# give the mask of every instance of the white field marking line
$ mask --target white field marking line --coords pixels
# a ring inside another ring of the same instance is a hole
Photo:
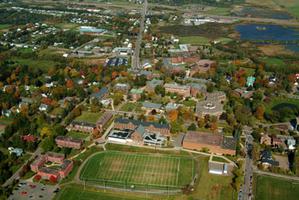
[[[159,181],[157,182],[161,183],[159,185],[161,186],[165,184],[164,181],[165,181],[165,177],[163,176],[165,176],[165,172],[167,169],[168,160],[167,162],[168,157],[166,157],[162,159],[161,164],[162,162],[161,169],[162,173],[160,175]],[[165,165],[167,166],[164,166]]]
[[[165,174],[168,170],[169,159],[168,157],[164,157],[161,162],[161,170],[162,174],[161,172],[159,182],[160,184],[158,185],[163,186],[163,185],[167,184],[167,180],[165,178]],[[166,183],[165,182],[166,180]]]
[[[179,160],[178,163],[177,170],[176,174],[177,172],[176,181],[176,186],[178,186],[179,175],[180,171],[180,167],[181,159],[177,159]]]
[[[85,175],[86,168],[90,167],[89,166],[90,160],[93,158],[90,158],[87,162],[84,167],[83,173],[81,173],[80,177],[79,175],[80,179],[82,174],[82,177],[86,176]],[[87,179],[88,179],[88,178],[87,177]]]
[[[99,176],[99,172],[103,171],[101,169],[101,167],[102,163],[105,157],[105,153],[102,158],[103,159],[98,160],[99,163],[97,172],[96,173],[95,178],[101,178]]]
[[[117,162],[121,162],[120,163],[119,169],[116,171],[117,172],[113,174],[113,180],[115,180],[123,182],[123,176],[125,175],[123,167],[125,162],[126,164],[127,162],[128,156],[117,155]]]
[[[126,155],[124,158],[124,162],[122,162],[123,165],[121,167],[121,174],[120,179],[122,182],[126,182],[127,177],[128,179],[128,174],[130,173],[130,169],[126,170],[125,168],[126,168],[131,165],[130,164],[131,155]]]
[[[137,174],[136,167],[139,166],[135,163],[138,163],[137,157],[135,154],[132,162],[132,165],[130,165],[130,170],[129,175],[126,181],[129,182],[134,182],[133,177],[134,179],[135,174]]]
[[[141,174],[142,174],[142,178],[141,183],[144,184],[145,184],[144,179],[146,175],[146,171],[148,170],[147,167],[148,169],[147,161],[149,157],[146,157],[146,158],[143,163],[146,163],[142,166],[144,166],[144,169]]]
[[[118,155],[116,154],[111,154],[108,158],[107,166],[105,170],[108,174],[107,179],[111,181],[112,180],[113,182],[115,174],[116,173],[114,169],[112,169],[112,164],[115,159],[117,162],[118,158]]]
[[[111,155],[109,155],[109,156],[105,158],[104,163],[103,169],[105,176],[104,174],[105,179],[110,179],[110,174],[111,172],[110,167],[111,169],[111,164],[110,159],[111,161]]]

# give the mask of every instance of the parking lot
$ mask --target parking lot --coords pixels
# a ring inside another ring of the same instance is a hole
[[[53,199],[56,194],[58,191],[59,190],[57,186],[44,185],[44,184],[28,182],[20,182],[13,192],[13,194],[7,199],[12,200],[31,200],[35,199],[44,200],[48,200]]]

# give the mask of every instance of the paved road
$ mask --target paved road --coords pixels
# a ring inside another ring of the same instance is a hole
[[[6,180],[6,182],[1,186],[4,187],[5,187],[13,183],[14,180],[20,179],[20,176],[19,175],[23,167],[26,163],[24,163],[10,178]],[[28,160],[31,160],[35,158],[35,157],[40,155],[41,153],[41,148],[38,148],[31,156]]]
[[[251,153],[253,145],[253,137],[249,134],[247,134],[246,137],[246,143],[245,147],[246,151],[245,166],[244,183],[242,191],[242,194],[243,200],[250,200],[252,195],[252,186],[253,168],[253,162]]]
[[[135,46],[135,48],[132,60],[132,68],[134,69],[138,69],[140,66],[140,53],[141,45],[144,29],[145,16],[147,12],[147,8],[148,4],[147,0],[144,0],[144,4],[141,15],[140,24],[139,34],[138,34]]]

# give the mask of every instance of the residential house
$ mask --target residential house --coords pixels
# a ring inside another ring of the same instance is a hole
[[[114,86],[114,90],[119,91],[126,93],[128,92],[130,88],[129,84],[122,83],[118,83]]]
[[[102,88],[101,88],[99,92],[94,93],[90,95],[90,99],[92,100],[95,99],[99,101],[99,102],[105,98],[109,95],[109,91],[108,88],[104,87]]]
[[[26,135],[22,135],[21,138],[23,141],[28,142],[33,142],[37,141],[37,137],[33,136],[35,135],[28,134]]]
[[[272,155],[271,151],[267,150],[262,150],[264,151],[261,151],[260,155],[260,159],[259,161],[263,166],[267,168],[273,166],[279,166],[279,162],[274,160],[272,156]]]
[[[133,89],[135,88],[131,89],[129,94],[131,99],[134,101],[138,101],[140,99],[143,92],[143,90],[139,89]]]
[[[24,151],[22,151],[24,150],[20,148],[8,147],[8,150],[10,154],[14,154],[18,157],[22,156]]]
[[[269,135],[265,134],[264,133],[261,137],[260,142],[260,144],[264,144],[268,146],[270,146],[272,143],[272,139]]]
[[[175,103],[169,102],[171,103],[168,103],[165,107],[165,109],[167,112],[173,110],[177,110],[178,109],[180,105]]]

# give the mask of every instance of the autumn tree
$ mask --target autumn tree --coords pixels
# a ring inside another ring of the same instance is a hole
[[[171,122],[173,122],[177,120],[178,118],[178,114],[179,114],[177,110],[172,110],[168,112],[168,117]]]
[[[265,111],[265,109],[263,105],[259,105],[256,110],[255,115],[257,119],[262,120],[263,120]]]

